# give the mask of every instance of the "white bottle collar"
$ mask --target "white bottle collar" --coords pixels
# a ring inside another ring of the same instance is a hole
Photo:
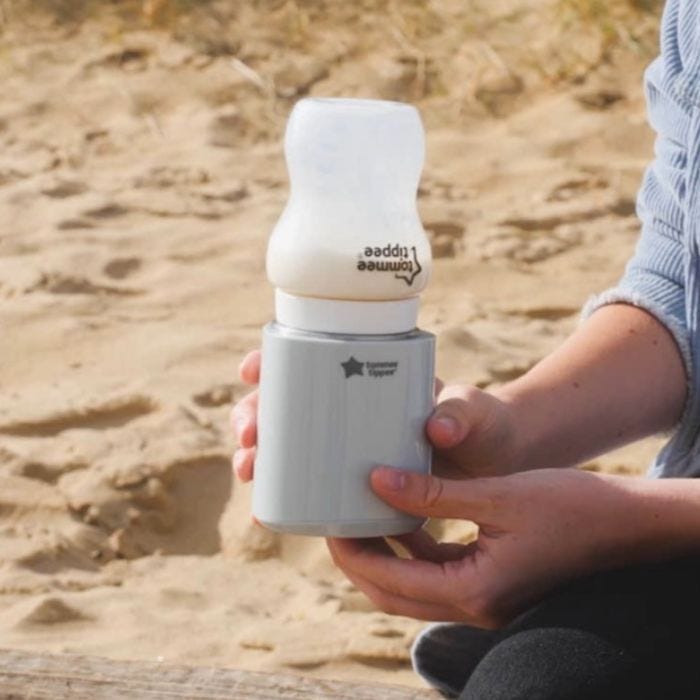
[[[276,320],[281,324],[304,331],[346,334],[362,334],[377,335],[406,333],[416,328],[419,304],[418,296],[402,300],[372,301],[337,300],[298,296],[276,289],[275,294],[275,306]]]

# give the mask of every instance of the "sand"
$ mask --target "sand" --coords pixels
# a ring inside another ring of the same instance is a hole
[[[633,198],[654,141],[645,119],[640,77],[653,45],[653,16],[627,24],[615,15],[614,34],[567,10],[568,2],[364,3],[279,2],[174,4],[152,0],[131,12],[99,3],[83,16],[66,3],[45,1],[46,13],[3,7],[0,118],[0,629],[3,646],[269,670],[420,685],[410,670],[407,650],[421,623],[380,613],[333,568],[322,541],[267,533],[249,521],[250,486],[234,483],[229,462],[234,445],[227,423],[230,404],[245,394],[235,369],[272,314],[272,292],[264,276],[265,241],[286,200],[286,177],[279,136],[295,98],[306,94],[366,96],[413,101],[421,108],[428,132],[427,162],[418,203],[437,258],[421,308],[420,326],[438,334],[438,372],[444,379],[490,387],[522,374],[570,332],[587,297],[617,280],[639,234]],[[660,443],[657,437],[595,461],[588,468],[639,474]],[[432,523],[433,531],[464,541],[474,533],[466,523]]]

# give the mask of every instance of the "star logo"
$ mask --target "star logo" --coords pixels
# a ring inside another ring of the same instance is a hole
[[[364,376],[364,371],[363,371],[365,363],[357,361],[352,355],[347,362],[341,363],[341,365],[345,373],[345,377],[349,378],[355,375]]]
[[[408,286],[412,285],[415,279],[422,271],[422,267],[418,260],[416,247],[414,245],[412,248],[413,260],[415,264],[415,267],[411,273],[404,275],[396,274],[394,278],[402,279],[406,282]]]

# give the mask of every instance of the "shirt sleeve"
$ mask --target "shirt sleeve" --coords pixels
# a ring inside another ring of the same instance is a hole
[[[616,286],[588,300],[581,315],[585,319],[602,306],[619,303],[626,303],[647,311],[666,327],[673,337],[682,356],[690,389],[692,372],[692,364],[689,333],[686,320],[686,306],[684,276],[684,262],[682,233],[668,228],[658,220],[644,225],[633,256],[627,264],[624,275]]]
[[[641,234],[633,254],[622,277],[616,286],[590,299],[583,309],[584,319],[602,306],[614,303],[627,303],[645,310],[665,326],[674,338],[684,362],[688,384],[689,403],[694,393],[693,355],[687,313],[686,255],[688,231],[686,211],[689,167],[698,154],[690,153],[691,129],[691,109],[679,99],[675,87],[679,78],[685,71],[680,42],[678,2],[669,0],[665,9],[661,35],[661,55],[650,65],[645,74],[645,85],[649,122],[656,133],[655,157],[647,169],[637,199],[637,212],[641,221]]]

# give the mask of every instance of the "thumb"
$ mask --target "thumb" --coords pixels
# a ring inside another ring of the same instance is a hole
[[[471,520],[477,523],[487,523],[503,511],[504,489],[493,482],[504,482],[508,477],[461,480],[444,479],[439,477],[386,467],[380,467],[372,471],[370,479],[372,488],[378,497],[396,509],[421,517],[434,517]]]
[[[443,449],[454,447],[460,443],[466,438],[472,427],[478,421],[481,405],[477,398],[469,400],[455,397],[442,401],[436,408],[428,420],[426,428],[428,437],[435,447]]]

